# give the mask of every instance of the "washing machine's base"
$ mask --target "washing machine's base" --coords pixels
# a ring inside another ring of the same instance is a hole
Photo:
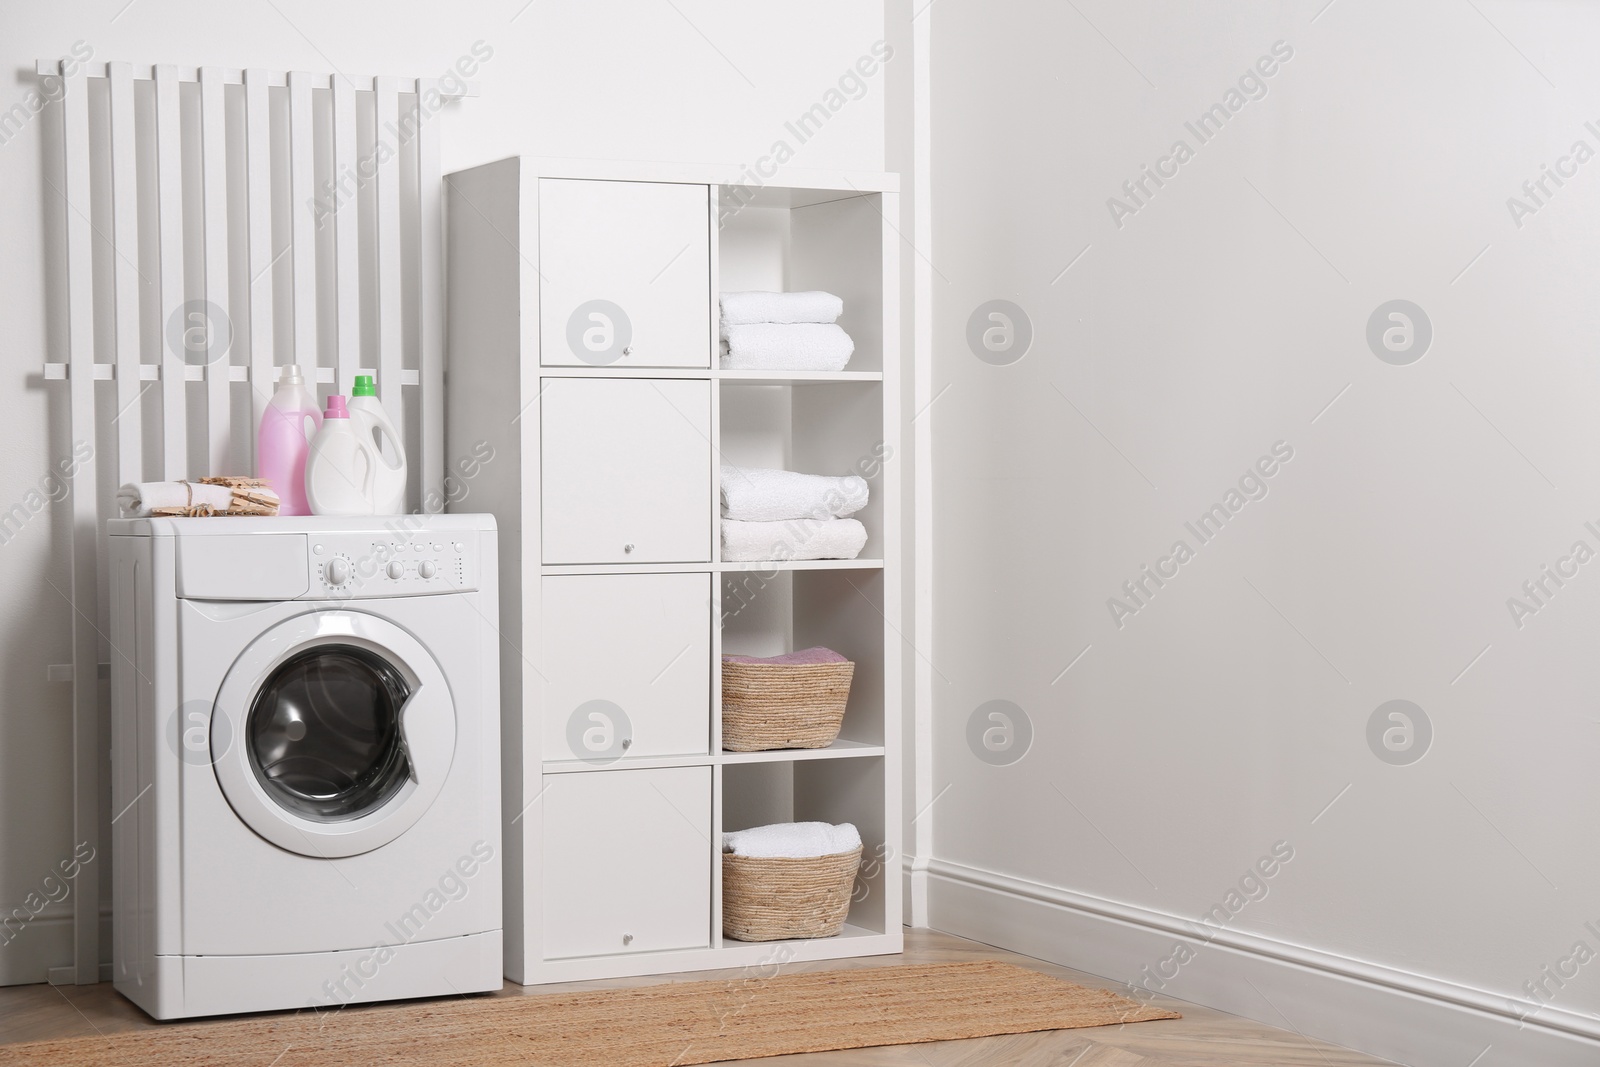
[[[500,929],[438,940],[320,953],[240,956],[156,956],[148,958],[153,965],[145,974],[118,974],[114,987],[157,1020],[287,1009],[334,1011],[349,1004],[500,990],[503,980],[503,937]]]

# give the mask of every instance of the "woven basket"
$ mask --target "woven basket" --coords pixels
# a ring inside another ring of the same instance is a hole
[[[745,752],[792,748],[827,748],[837,738],[846,708],[854,667],[852,662],[802,664],[722,662],[722,745],[726,751]]]
[[[837,936],[842,929],[849,909],[862,850],[859,846],[854,851],[815,858],[754,858],[722,853],[723,936],[749,942]]]

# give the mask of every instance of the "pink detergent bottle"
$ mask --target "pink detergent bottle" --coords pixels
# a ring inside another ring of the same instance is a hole
[[[269,482],[278,495],[280,515],[311,515],[306,493],[305,470],[312,437],[321,428],[322,414],[313,395],[307,389],[298,363],[283,367],[276,391],[264,410],[258,436],[257,475]]]

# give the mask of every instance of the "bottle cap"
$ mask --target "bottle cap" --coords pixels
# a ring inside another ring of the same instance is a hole
[[[324,419],[349,419],[346,397],[336,394],[328,395]]]
[[[351,396],[356,397],[367,396],[376,397],[374,376],[369,375],[358,375],[355,379]]]
[[[279,378],[279,385],[303,385],[304,379],[300,366],[295,362],[282,367]]]

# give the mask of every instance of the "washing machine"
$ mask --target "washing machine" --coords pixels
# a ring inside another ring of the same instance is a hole
[[[115,988],[157,1019],[293,1008],[329,1011],[351,1003],[498,990],[502,982],[497,536],[492,516],[440,515],[375,519],[220,517],[116,520],[107,525],[111,567],[113,964]]]

